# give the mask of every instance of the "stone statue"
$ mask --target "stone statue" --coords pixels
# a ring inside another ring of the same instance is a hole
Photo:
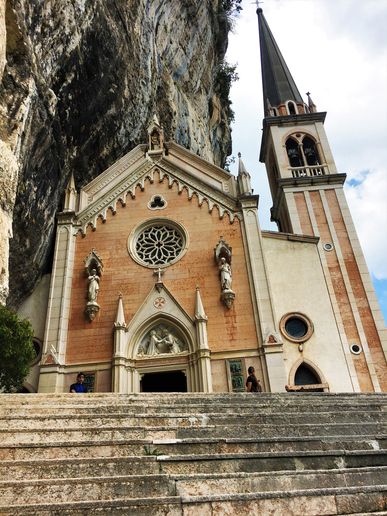
[[[152,330],[150,333],[150,337],[149,342],[146,353],[148,355],[153,355],[158,354],[160,353],[159,346],[159,344],[163,341],[157,335],[156,331]]]
[[[183,343],[167,328],[163,325],[160,325],[149,332],[142,340],[138,349],[138,355],[143,355],[150,356],[170,354],[176,354],[180,353],[186,349]]]
[[[232,272],[231,267],[232,249],[222,237],[221,237],[217,245],[214,250],[214,257],[218,268],[220,279],[221,294],[220,298],[224,305],[229,309],[232,307],[235,298],[235,294],[232,289]]]
[[[219,266],[220,278],[222,291],[229,290],[231,290],[232,281],[232,277],[231,266],[229,265],[224,257],[220,258]]]
[[[176,338],[167,328],[163,332],[163,341],[164,343],[167,347],[170,353],[174,353],[174,354],[182,352]]]
[[[96,269],[91,269],[91,273],[88,277],[88,301],[92,303],[97,301],[98,294],[99,290],[99,282],[100,280],[98,275]]]
[[[159,135],[157,131],[153,131],[151,135],[151,150],[158,150],[161,148],[160,145],[160,139]]]

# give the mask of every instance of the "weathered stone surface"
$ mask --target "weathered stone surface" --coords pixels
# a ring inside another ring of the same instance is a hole
[[[10,223],[13,219],[14,236],[11,242],[10,289],[9,304],[16,305],[31,291],[42,272],[50,266],[54,216],[61,204],[65,185],[73,171],[78,186],[87,183],[137,144],[146,141],[146,128],[155,112],[163,124],[166,136],[221,166],[230,150],[230,131],[227,117],[228,107],[222,96],[217,71],[226,51],[228,25],[218,0],[151,0],[74,0],[31,2],[27,0],[0,0],[0,78],[6,49],[6,60],[0,92],[0,139],[3,143],[0,155],[1,218],[6,220],[0,236],[1,259],[0,302],[4,302],[7,292],[7,242]]]
[[[383,395],[340,395],[320,394],[296,396],[285,394],[266,394],[254,398],[246,394],[180,394],[168,395],[143,394],[125,395],[107,394],[73,395],[0,395],[0,515],[50,515],[113,514],[154,515],[297,514],[319,515],[326,514],[365,513],[384,510],[386,503],[386,453],[383,448],[387,397]],[[197,437],[181,440],[175,436],[180,424],[184,425],[187,419],[202,421],[203,417],[212,424],[193,426]],[[287,434],[281,437],[275,434],[285,432],[284,425],[257,424],[263,417],[283,417],[287,412],[293,415],[287,426]],[[239,410],[240,425],[225,425],[223,405],[231,413],[232,406]],[[6,417],[12,422],[25,420],[24,428],[3,428]],[[315,435],[305,436],[305,422],[312,411],[316,421],[308,427]],[[349,436],[342,421],[345,414],[348,419],[347,425],[357,426],[357,433]],[[239,427],[255,428],[249,437],[240,437]],[[330,424],[326,423],[327,407],[336,406],[342,410],[332,412]],[[206,436],[208,430],[230,436],[216,438]],[[159,416],[165,426],[151,425],[150,419]],[[371,420],[372,414],[379,414],[378,423],[361,422]],[[72,418],[72,410],[76,424],[67,424]],[[85,420],[90,423],[88,430],[83,428]],[[303,408],[296,418],[298,406]]]

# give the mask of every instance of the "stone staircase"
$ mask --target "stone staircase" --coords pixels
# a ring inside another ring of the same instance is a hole
[[[362,514],[372,512],[387,514],[387,395],[307,393],[287,394],[144,394],[118,395],[109,393],[84,395],[0,395],[0,515],[84,515],[88,514],[129,515],[190,515],[211,516],[228,514],[289,515]]]

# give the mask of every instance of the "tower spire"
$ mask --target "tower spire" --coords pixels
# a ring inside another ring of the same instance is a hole
[[[265,116],[295,114],[304,112],[304,102],[277,44],[264,16],[262,8],[258,7],[257,11],[259,31],[260,46],[261,64],[263,87],[263,97]],[[293,102],[293,107],[286,105],[289,101]]]

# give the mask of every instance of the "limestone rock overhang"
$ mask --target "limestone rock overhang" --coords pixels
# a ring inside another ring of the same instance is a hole
[[[149,154],[147,145],[139,145],[120,159],[80,190],[78,208],[74,216],[74,223],[84,235],[88,224],[95,228],[98,217],[105,221],[108,209],[115,213],[118,201],[125,207],[128,195],[134,198],[136,194],[136,187],[144,191],[146,179],[153,183],[156,171],[160,182],[167,177],[169,186],[177,185],[179,194],[185,188],[190,200],[195,193],[200,207],[205,200],[208,205],[210,213],[215,205],[221,218],[227,212],[231,223],[239,214],[237,182],[235,176],[200,157],[174,142],[167,142],[162,152],[155,155]]]
[[[294,115],[278,116],[267,117],[263,119],[263,124],[261,144],[259,162],[265,163],[267,156],[270,128],[272,126],[292,126],[296,127],[305,124],[310,124],[314,122],[320,122],[324,124],[327,112],[318,112],[314,113],[307,113]]]

